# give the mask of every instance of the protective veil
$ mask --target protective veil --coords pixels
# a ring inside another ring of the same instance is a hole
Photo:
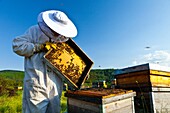
[[[49,41],[49,39],[40,29],[38,25],[35,25],[30,28],[24,35],[16,37],[13,41],[13,51],[17,54],[25,57],[24,65],[25,65],[24,89],[23,96],[23,113],[60,113],[60,99],[62,91],[63,84],[62,79],[58,76],[47,66],[43,60],[44,52],[39,52],[35,53],[34,51],[36,43],[37,44],[43,44]]]

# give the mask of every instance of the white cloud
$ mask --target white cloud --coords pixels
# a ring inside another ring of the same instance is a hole
[[[170,53],[168,51],[160,50],[159,51],[155,51],[151,53],[143,55],[144,56],[139,56],[134,62],[133,60],[133,65],[136,65],[146,63],[150,63],[159,64],[163,66],[170,66]]]

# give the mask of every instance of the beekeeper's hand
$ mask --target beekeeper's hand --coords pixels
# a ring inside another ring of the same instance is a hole
[[[45,48],[46,50],[50,50],[52,47],[52,49],[56,49],[57,48],[57,44],[56,43],[46,42],[45,44]]]
[[[44,44],[35,44],[34,47],[34,53],[41,52],[45,49]]]

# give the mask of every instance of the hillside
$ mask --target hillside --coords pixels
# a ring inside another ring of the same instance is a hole
[[[3,78],[15,80],[20,80],[18,81],[23,80],[24,76],[24,72],[23,71],[13,70],[3,70],[1,71],[0,72],[0,78]]]
[[[19,86],[22,86],[23,84],[24,73],[23,71],[7,70],[2,70],[4,71],[0,71],[0,96],[6,94],[4,95],[8,95],[11,96],[16,94],[15,90],[14,89]]]
[[[90,75],[88,80],[86,81],[88,82],[99,81],[104,80],[109,81],[114,79],[113,72],[114,74],[114,69],[92,69],[89,74]],[[2,70],[4,71],[0,71],[0,78],[3,79],[8,79],[16,81],[23,81],[24,76],[24,72],[23,71],[11,70]]]
[[[0,87],[9,87],[13,88],[11,87],[22,86],[23,84],[24,73],[23,71],[9,70],[2,70],[4,71],[0,71]],[[106,82],[110,82],[114,79],[113,72],[114,74],[114,69],[92,69],[89,74],[89,78],[84,82],[89,83],[96,82],[105,80]]]
[[[89,83],[101,81],[105,80],[107,82],[111,82],[114,78],[114,74],[113,76],[114,72],[114,69],[92,69],[89,74],[90,75],[88,80],[85,82],[91,82]]]

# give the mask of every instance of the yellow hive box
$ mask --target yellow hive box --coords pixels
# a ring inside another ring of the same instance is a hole
[[[61,43],[56,43],[56,45],[57,45],[55,49],[53,48],[50,49],[44,56],[45,61],[49,67],[50,67],[61,77],[69,84],[72,86],[74,87],[72,88],[80,89],[82,84],[83,84],[88,76],[88,74],[93,64],[92,60],[86,55],[74,41],[70,38],[67,42]]]
[[[146,63],[148,64],[144,64],[131,67],[120,69],[116,70],[115,73],[117,83],[117,87],[118,86],[125,88],[139,88],[139,84],[140,86],[141,87],[150,88],[150,91],[152,87],[170,87],[170,67],[162,66],[161,66],[157,64],[152,64]]]

